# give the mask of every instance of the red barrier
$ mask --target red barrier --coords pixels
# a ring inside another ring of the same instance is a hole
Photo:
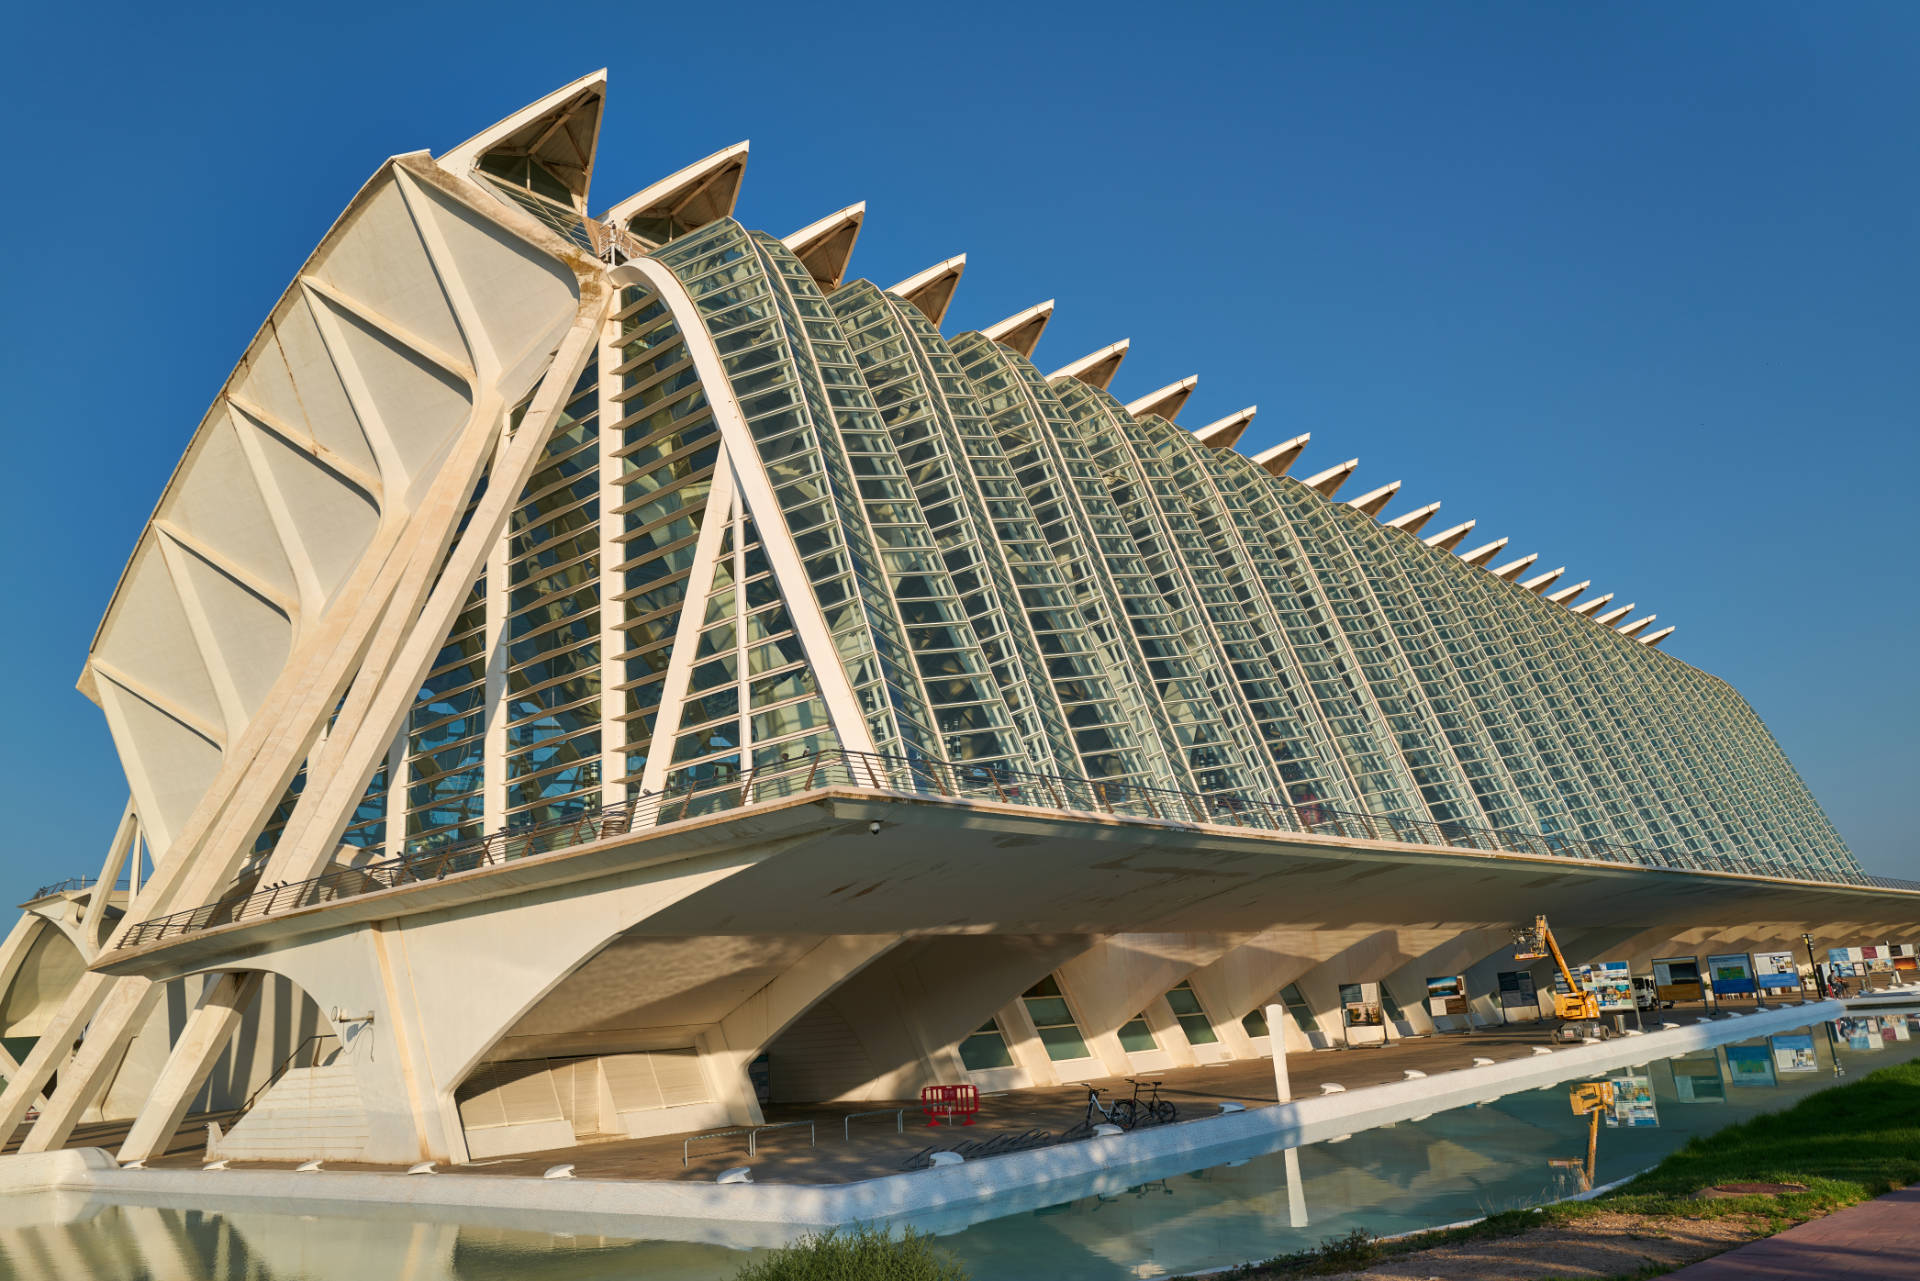
[[[963,1126],[971,1126],[980,1109],[980,1098],[978,1088],[970,1084],[963,1085],[931,1086],[923,1088],[920,1095],[921,1107],[928,1117],[927,1126],[939,1127],[944,1116],[950,1125],[955,1123],[954,1118],[962,1118],[956,1123]]]

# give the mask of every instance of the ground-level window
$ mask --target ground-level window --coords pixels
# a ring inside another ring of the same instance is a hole
[[[1184,981],[1166,994],[1166,998],[1190,1043],[1196,1045],[1216,1043],[1218,1039],[1190,981]]]
[[[1297,984],[1289,984],[1280,992],[1281,1002],[1285,1007],[1301,1033],[1309,1038],[1319,1030],[1317,1020],[1314,1013]]]
[[[958,1052],[967,1071],[979,1071],[1011,1067],[1013,1062],[1004,1037],[996,1021],[990,1019],[983,1026],[960,1043]]]
[[[1146,1021],[1144,1012],[1136,1015],[1119,1029],[1118,1036],[1123,1049],[1130,1054],[1149,1052],[1159,1049],[1155,1039]]]
[[[1242,1018],[1242,1027],[1250,1037],[1269,1037],[1270,1031],[1263,1008],[1257,1006]]]
[[[1057,1061],[1091,1057],[1090,1053],[1061,989],[1054,977],[1049,975],[1023,994],[1022,1000],[1050,1059]]]

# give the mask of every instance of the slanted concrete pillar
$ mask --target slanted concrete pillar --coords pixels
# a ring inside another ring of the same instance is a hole
[[[150,1160],[165,1151],[206,1075],[231,1040],[248,1005],[259,991],[262,975],[258,972],[223,973],[206,987],[117,1156],[122,1163]]]
[[[39,1091],[57,1069],[61,1084],[22,1143],[21,1152],[50,1151],[64,1146],[94,1098],[107,1085],[108,1067],[117,1062],[161,995],[161,987],[146,980],[114,980],[90,971],[83,976],[61,1011],[75,1026],[85,1021],[86,1037],[71,1063],[64,1062],[68,1047],[53,1036],[43,1037],[22,1065],[20,1079],[9,1082],[5,1096],[0,1098],[0,1133],[10,1133],[23,1117],[30,1094]],[[98,1006],[90,1023],[75,1011]]]

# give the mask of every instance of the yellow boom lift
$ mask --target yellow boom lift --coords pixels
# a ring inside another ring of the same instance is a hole
[[[1544,915],[1538,915],[1531,926],[1514,932],[1515,960],[1522,961],[1552,958],[1567,991],[1554,993],[1555,1016],[1563,1022],[1557,1033],[1561,1039],[1572,1041],[1593,1037],[1604,1039],[1611,1035],[1611,1028],[1601,1019],[1598,995],[1582,988],[1569,967]]]
[[[1611,1110],[1614,1102],[1614,1090],[1611,1082],[1591,1082],[1570,1087],[1569,1102],[1574,1116],[1587,1116],[1589,1123],[1585,1159],[1549,1158],[1548,1165],[1573,1170],[1583,1192],[1592,1190],[1596,1164],[1598,1131],[1603,1114]]]

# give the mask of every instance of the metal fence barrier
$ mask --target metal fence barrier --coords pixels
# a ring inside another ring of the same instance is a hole
[[[851,1120],[875,1116],[892,1115],[896,1116],[896,1132],[904,1135],[904,1108],[898,1109],[883,1109],[858,1112],[847,1115],[844,1119],[844,1137],[850,1142],[851,1134]]]

